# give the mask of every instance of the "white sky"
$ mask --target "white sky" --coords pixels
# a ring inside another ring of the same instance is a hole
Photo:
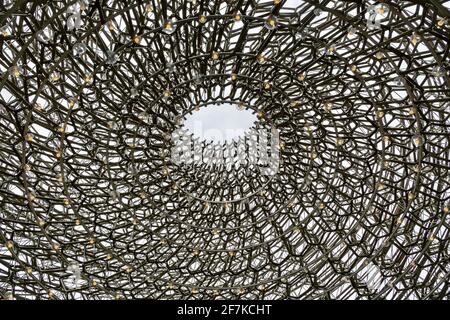
[[[257,120],[256,114],[252,110],[246,109],[242,110],[238,110],[236,104],[223,103],[219,105],[211,105],[200,108],[200,110],[186,116],[183,126],[192,133],[194,134],[194,137],[205,140],[223,143],[232,141],[232,140],[244,135],[245,131],[249,130]]]

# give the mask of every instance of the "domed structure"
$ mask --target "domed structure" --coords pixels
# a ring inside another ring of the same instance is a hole
[[[0,18],[0,93],[0,297],[20,299],[449,299],[450,163],[449,1],[228,0],[94,1],[87,0],[67,1],[4,1]],[[224,104],[235,109],[237,119],[245,109],[255,115],[254,127],[238,140],[216,143],[191,137],[183,128],[183,121],[203,108]],[[179,155],[195,144],[187,160]],[[253,157],[260,154],[267,151],[268,158]]]

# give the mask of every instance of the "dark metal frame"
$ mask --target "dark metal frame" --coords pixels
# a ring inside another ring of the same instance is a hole
[[[17,1],[0,16],[0,27],[8,26],[0,37],[1,102],[0,124],[0,296],[27,299],[193,298],[258,299],[449,299],[449,283],[450,89],[449,74],[450,15],[444,1],[383,1],[390,11],[378,30],[367,30],[367,3],[360,1],[299,1],[299,8],[285,8],[285,1],[196,1],[97,1],[88,4],[82,14],[83,28],[71,31],[66,27],[67,9],[77,1]],[[252,106],[260,113],[260,120],[274,123],[284,144],[281,170],[274,180],[240,169],[225,172],[202,167],[187,169],[170,164],[170,135],[176,126],[174,120],[197,105],[230,100]],[[81,274],[77,287],[70,286],[68,265],[78,264]],[[162,21],[173,16],[178,20],[175,34],[162,33]],[[37,40],[39,29],[52,28],[54,37],[47,44]],[[267,30],[263,24],[270,15],[279,16],[276,30]],[[233,202],[226,194],[238,194],[243,198],[268,185],[247,201]],[[74,43],[86,43],[88,50],[79,57],[73,55]],[[115,52],[119,61],[109,65],[106,60],[107,49]],[[149,2],[155,10],[149,19],[145,9]],[[56,70],[62,78],[53,82],[48,78]],[[108,31],[108,20],[116,23],[114,32]],[[35,17],[42,6],[47,6],[43,17]],[[93,76],[93,84],[82,81],[87,74]],[[350,27],[355,28],[355,38],[346,36]],[[219,60],[211,59],[212,52],[219,52]],[[207,23],[199,23],[199,15],[205,15]],[[256,58],[261,55],[267,58],[261,65]],[[186,194],[212,200],[203,202]],[[233,18],[240,13],[242,26]],[[164,97],[164,90],[170,90],[171,97]],[[21,75],[13,75],[17,66]]]

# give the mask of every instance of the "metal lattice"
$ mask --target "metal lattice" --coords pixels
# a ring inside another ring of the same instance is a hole
[[[450,112],[449,67],[449,1],[349,1],[253,0],[69,1],[49,1],[2,1],[0,20],[1,103],[0,108],[0,295],[5,298],[46,299],[174,298],[222,299],[449,299],[449,138]],[[203,166],[181,167],[170,162],[171,135],[182,116],[222,100],[255,110],[262,125],[271,122],[280,132],[280,165],[278,175],[268,177],[240,167],[229,170]]]

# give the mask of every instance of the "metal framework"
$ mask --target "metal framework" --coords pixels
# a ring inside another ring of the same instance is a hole
[[[449,1],[219,0],[79,1],[2,1],[0,17],[0,297],[20,299],[182,299],[449,299],[450,94],[449,67],[450,20]],[[269,178],[241,168],[222,170],[201,166],[185,168],[170,162],[170,136],[183,116],[217,101],[230,101],[255,110],[261,122],[271,121],[280,131],[281,162],[278,174]]]

